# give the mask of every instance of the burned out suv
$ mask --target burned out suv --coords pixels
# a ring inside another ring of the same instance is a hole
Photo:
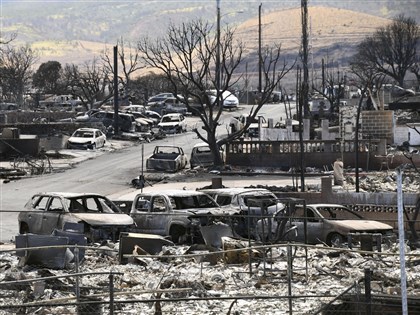
[[[207,188],[199,190],[209,195],[223,208],[226,207],[237,210],[240,215],[237,220],[235,228],[235,232],[240,236],[253,238],[257,236],[255,230],[257,221],[259,220],[261,216],[273,214],[285,208],[285,206],[277,197],[274,193],[266,189],[260,188]]]
[[[87,115],[76,117],[76,122],[85,122],[89,123],[102,122],[106,129],[114,124],[114,112],[108,111],[99,111],[89,115]],[[135,118],[133,115],[126,113],[118,113],[119,125],[122,131],[127,132],[134,132],[136,128],[136,123]]]
[[[32,196],[18,216],[19,230],[19,234],[31,233],[35,234],[48,235],[52,234],[56,230],[64,230],[75,229],[83,232],[89,241],[106,240],[104,239],[118,240],[120,232],[129,230],[134,227],[134,222],[132,218],[126,214],[121,213],[121,210],[111,201],[107,198],[98,194],[86,193],[47,192],[49,193],[39,193]]]

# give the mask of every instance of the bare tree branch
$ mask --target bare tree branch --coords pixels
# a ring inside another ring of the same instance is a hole
[[[145,66],[140,63],[140,57],[139,52],[137,48],[132,46],[131,42],[126,42],[122,36],[117,44],[118,44],[118,58],[122,66],[121,69],[123,75],[118,75],[118,82],[125,94],[125,98],[131,97],[131,82],[133,74],[139,70],[143,69]],[[103,65],[111,75],[114,71],[113,52],[110,52],[109,49],[105,49],[104,53],[101,57]]]
[[[102,66],[98,59],[94,58],[91,62],[85,62],[82,68],[73,64],[66,64],[64,71],[64,76],[66,81],[66,85],[73,95],[78,96],[81,100],[84,106],[88,109],[92,108],[98,100],[102,104],[113,97],[113,84],[112,75],[107,68]]]
[[[220,41],[218,41],[212,25],[200,20],[182,23],[179,27],[171,24],[165,37],[155,40],[144,38],[138,42],[138,48],[142,55],[144,62],[151,68],[165,75],[172,85],[173,91],[178,99],[186,104],[188,110],[199,116],[202,124],[201,130],[196,127],[195,131],[199,139],[209,144],[213,152],[219,152],[219,147],[241,136],[249,126],[249,124],[242,129],[229,134],[220,139],[216,139],[217,130],[222,123],[220,119],[224,106],[217,106],[218,101],[213,101],[209,96],[209,91],[219,85],[220,90],[216,92],[216,100],[222,96],[223,92],[231,90],[241,77],[238,68],[241,63],[244,49],[243,44],[235,40],[234,30],[227,25],[220,34]],[[281,79],[293,66],[288,67],[285,61],[280,71],[278,64],[280,57],[280,46],[270,49],[266,49],[263,62],[264,80],[264,89],[258,99],[258,104],[251,111],[251,116],[255,118],[259,110],[268,100],[272,92]],[[220,60],[220,86],[216,81],[216,64],[219,56]],[[219,154],[215,154],[214,165],[222,165],[223,162]],[[215,55],[219,50],[220,56]]]
[[[416,51],[420,34],[418,25],[414,19],[400,15],[390,24],[384,27],[379,28],[373,35],[368,37],[359,45],[357,54],[353,57],[366,67],[373,69],[397,81],[400,86],[403,86],[403,82],[407,71],[411,69],[415,65],[416,59]]]
[[[0,84],[2,92],[2,98],[15,102],[22,106],[24,102],[23,96],[30,80],[32,76],[32,67],[38,59],[38,53],[28,45],[15,48],[9,45],[0,48]]]

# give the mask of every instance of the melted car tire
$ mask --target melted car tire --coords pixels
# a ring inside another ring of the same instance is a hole
[[[328,245],[334,247],[340,247],[344,242],[344,238],[341,234],[337,233],[330,233],[332,234],[328,235],[327,242]]]
[[[25,234],[29,233],[29,227],[27,223],[23,222],[22,222],[20,226],[19,232],[21,233],[19,234]]]
[[[186,235],[185,234],[185,228],[181,226],[177,225],[175,226],[171,226],[169,234],[170,234],[172,242],[176,243],[174,244],[179,244],[182,240],[182,236]]]

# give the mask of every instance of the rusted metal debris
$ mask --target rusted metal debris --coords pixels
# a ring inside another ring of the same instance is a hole
[[[19,179],[27,174],[27,172],[21,169],[15,168],[10,169],[1,167],[0,170],[0,177],[1,179],[5,179],[7,181]]]
[[[17,251],[17,255],[21,257],[20,263],[23,265],[40,266],[53,269],[64,269],[68,263],[69,263],[73,260],[74,256],[66,247],[60,247],[56,248],[50,246],[59,245],[69,245],[69,237],[46,235],[25,234],[16,236],[16,248],[24,248],[27,250]],[[50,247],[51,248],[38,248],[41,247]],[[37,249],[29,249],[32,247]]]

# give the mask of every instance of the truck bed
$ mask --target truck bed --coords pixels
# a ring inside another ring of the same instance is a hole
[[[151,160],[174,160],[180,155],[176,153],[171,154],[163,153],[161,154],[156,154],[150,157]]]

